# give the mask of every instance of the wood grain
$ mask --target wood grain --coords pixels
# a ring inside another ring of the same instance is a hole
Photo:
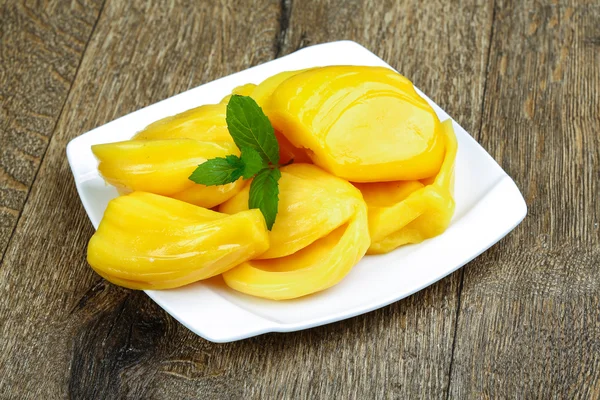
[[[204,398],[600,398],[599,242],[600,110],[600,8],[592,1],[455,1],[313,1],[187,2],[107,0],[81,62],[67,61],[69,50],[36,64],[44,48],[63,42],[44,32],[38,42],[27,33],[41,21],[72,38],[83,20],[91,33],[95,18],[54,19],[60,6],[27,5],[28,12],[0,3],[0,84],[2,107],[0,123],[1,157],[0,191],[17,184],[20,196],[1,191],[0,211],[17,217],[26,203],[0,269],[0,398]],[[269,334],[230,344],[213,344],[199,338],[171,318],[142,293],[116,287],[97,277],[85,263],[85,247],[93,231],[81,206],[64,155],[66,143],[75,136],[115,118],[202,83],[291,52],[302,46],[346,38],[366,46],[407,76],[455,118],[485,146],[522,188],[530,208],[529,216],[515,232],[463,270],[434,285],[409,298],[369,314],[319,328],[288,334]],[[51,71],[58,66],[71,72],[69,86],[62,90]],[[46,139],[39,147],[30,147],[37,132]],[[36,114],[50,115],[54,122],[39,122]],[[73,0],[64,10],[86,9]],[[6,64],[21,75],[10,76]],[[17,168],[34,171],[18,176]],[[13,120],[26,127],[21,132]]]
[[[529,215],[517,230],[466,268],[459,320],[450,394],[452,398],[498,398],[583,399],[600,398],[600,245],[600,201],[600,94],[600,5],[596,2],[522,2],[498,1],[496,8],[483,119],[483,128],[478,139],[513,177],[524,193],[529,209]]]
[[[450,18],[441,18],[441,1],[423,14],[415,3],[377,5],[378,12],[372,17],[357,3],[351,6],[354,20],[333,11],[343,9],[341,2],[328,4],[327,24],[315,23],[319,8],[317,4],[303,3],[280,8],[278,3],[263,9],[248,7],[248,14],[230,12],[229,8],[201,6],[196,9],[183,9],[182,4],[164,12],[156,6],[129,8],[118,2],[108,2],[104,10],[33,191],[0,278],[0,289],[16,307],[2,311],[13,339],[7,347],[7,354],[42,355],[37,359],[50,360],[56,366],[40,375],[22,372],[23,363],[8,365],[7,384],[38,396],[54,392],[67,393],[76,398],[108,398],[120,396],[151,398],[221,397],[395,397],[402,395],[445,398],[457,302],[458,280],[454,276],[394,306],[352,320],[304,332],[285,335],[273,334],[229,345],[217,345],[202,341],[173,320],[141,294],[115,288],[98,279],[87,267],[84,260],[85,243],[92,232],[68,176],[63,150],[68,139],[108,120],[205,81],[290,51],[297,32],[312,29],[312,41],[325,41],[345,37],[357,40],[380,53],[396,66],[423,80],[422,88],[441,97],[453,91],[451,85],[439,86],[442,72],[461,59],[455,58],[455,50],[436,40],[454,31],[469,35],[462,27],[474,19],[484,27],[491,28],[491,7],[468,7]],[[453,109],[466,115],[480,108],[487,40],[485,34],[464,43],[462,65],[479,77]],[[406,36],[391,47],[378,44],[399,35],[411,25],[418,32],[429,32],[418,38]],[[22,292],[12,293],[7,289],[32,280],[31,288],[45,291],[43,298]],[[437,49],[422,53],[420,61],[402,57],[408,44],[416,48],[433,46]],[[249,54],[235,50],[244,38],[252,38]],[[44,276],[57,268],[51,285],[35,277]],[[384,18],[386,26],[372,32],[366,28]],[[18,266],[26,268],[17,276],[9,272]],[[344,23],[334,36],[327,29]],[[419,70],[419,65],[430,65],[429,74]],[[23,250],[32,246],[38,250],[30,254]],[[481,57],[468,60],[466,54],[477,54]],[[34,241],[51,237],[41,244]]]
[[[415,397],[445,397],[458,291],[458,278],[449,278],[415,296],[374,313],[310,331],[284,335],[272,334],[229,345],[211,344],[188,332],[142,294],[116,288],[99,279],[85,264],[85,245],[92,231],[71,184],[63,150],[68,139],[116,117],[201,83],[293,50],[286,43],[296,41],[296,33],[313,28],[311,41],[328,41],[344,36],[359,40],[411,74],[419,74],[419,64],[430,65],[433,72],[418,75],[426,82],[439,82],[448,64],[455,65],[455,50],[436,40],[454,30],[468,34],[460,27],[474,19],[489,30],[491,26],[491,7],[469,7],[447,19],[440,17],[441,2],[425,12],[417,12],[417,3],[377,5],[378,13],[371,19],[364,8],[350,20],[332,11],[343,8],[341,3],[328,3],[328,25],[314,25],[317,4],[251,6],[231,12],[233,4],[185,8],[182,2],[165,11],[158,3],[149,5],[108,2],[104,9],[29,200],[0,274],[0,294],[8,299],[0,310],[3,331],[10,339],[0,356],[6,373],[3,378],[3,389],[36,397],[58,393],[76,398],[98,398],[283,397],[396,397],[403,394]],[[467,114],[480,107],[487,39],[485,34],[466,42],[463,53],[481,55],[473,60],[463,56],[462,67],[471,69],[479,78],[453,110]],[[409,40],[413,46],[436,46],[437,50],[424,53],[420,61],[398,63]],[[379,46],[379,41],[400,35],[409,26],[416,26],[415,32],[430,32],[416,39],[407,36],[395,46]],[[379,21],[386,6],[396,10],[386,17],[387,25],[380,35],[365,29]],[[440,97],[452,92],[451,86],[426,86],[421,87]],[[42,373],[24,367],[34,356]],[[343,24],[343,29],[330,36],[328,27]],[[251,42],[241,51],[239,44],[250,38]],[[26,285],[28,290],[10,291]]]
[[[481,124],[481,109],[492,22],[493,1],[460,1],[453,5],[443,1],[429,1],[426,6],[417,1],[356,1],[294,1],[286,34],[282,46],[282,55],[309,45],[336,40],[353,40],[365,46],[407,77],[445,110],[469,132],[478,132]]]
[[[279,15],[279,3],[256,2],[240,9],[234,1],[214,2],[137,2],[109,1],[105,5],[67,101],[0,270],[0,398],[113,398],[133,387],[132,395],[138,396],[143,387],[135,386],[135,379],[145,379],[144,372],[122,382],[120,378],[146,358],[161,364],[153,344],[163,331],[155,325],[174,326],[173,320],[146,299],[144,293],[132,293],[105,285],[87,266],[85,260],[86,243],[93,231],[77,196],[65,157],[65,146],[70,139],[94,127],[189,88],[272,58],[275,52]],[[137,317],[144,307],[151,309],[151,323]],[[162,350],[167,351],[178,345],[167,335],[163,340],[171,344]],[[135,321],[144,327],[139,334],[131,324]],[[156,389],[178,390],[176,385]],[[200,342],[198,337],[190,337],[191,342]],[[167,361],[169,353],[160,353]],[[182,378],[181,386],[190,381]]]
[[[0,2],[0,263],[13,231],[65,101],[102,4],[102,0],[90,0],[79,3],[56,0],[52,1],[16,1]]]
[[[373,51],[406,76],[445,109],[469,131],[479,131],[481,122],[480,117],[492,19],[492,2],[464,1],[454,7],[441,1],[428,2],[426,7],[419,1],[344,1],[293,1],[281,53],[285,54],[305,46],[333,40],[346,39],[357,41]],[[336,324],[350,327],[336,349],[316,345],[318,351],[309,364],[332,373],[316,375],[311,379],[296,381],[297,390],[285,392],[292,398],[297,395],[309,393],[311,398],[446,398],[448,385],[460,280],[460,271],[412,297],[380,311],[363,316],[366,325],[384,326],[373,338],[358,337],[352,321]],[[268,385],[262,386],[259,398],[279,397],[277,389],[286,383],[279,378],[270,380]],[[365,347],[362,353],[351,349],[358,344]],[[356,362],[366,359],[372,360],[362,364]],[[350,378],[349,373],[356,374],[357,378]],[[314,330],[303,334],[309,337]]]

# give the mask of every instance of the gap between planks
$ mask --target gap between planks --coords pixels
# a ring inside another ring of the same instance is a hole
[[[492,5],[491,26],[489,35],[485,66],[485,76],[483,84],[483,89],[480,112],[480,123],[477,132],[477,140],[481,137],[483,127],[484,113],[486,102],[486,95],[488,87],[489,77],[489,69],[490,57],[492,49],[492,42],[494,35],[494,28],[496,24],[496,0],[494,0]],[[457,292],[457,305],[453,331],[453,336],[448,373],[448,383],[446,391],[446,400],[449,400],[450,396],[450,390],[452,386],[452,376],[457,338],[458,324],[460,316],[462,293],[463,289],[465,268],[468,268],[468,264],[460,268],[460,280]]]

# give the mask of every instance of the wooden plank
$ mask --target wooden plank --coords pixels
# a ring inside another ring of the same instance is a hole
[[[494,25],[482,130],[479,140],[514,178],[524,193],[529,207],[529,215],[515,232],[474,262],[466,269],[460,309],[450,398],[498,398],[583,399],[600,398],[600,272],[600,204],[598,198],[600,188],[600,5],[593,1],[526,1],[522,2],[498,1]]]
[[[464,1],[454,7],[443,1],[420,2],[416,1],[389,2],[363,1],[293,2],[286,34],[282,39],[282,55],[305,46],[333,40],[350,39],[363,44],[409,78],[469,131],[478,133],[481,123],[480,118],[492,17],[492,1]],[[279,366],[280,375],[274,375],[257,393],[259,398],[277,397],[282,393],[292,398],[308,393],[310,398],[446,398],[449,382],[449,374],[461,273],[458,272],[412,297],[357,319],[310,331],[288,341],[299,346],[309,338],[310,347],[297,352],[294,358],[310,352],[301,362],[316,371],[309,378],[301,377],[284,392],[278,391],[293,375],[299,366]],[[333,329],[342,330],[342,336],[331,345],[331,340],[323,342],[321,336],[331,336]],[[364,332],[365,327],[381,327]],[[319,340],[312,339],[319,334]]]
[[[63,153],[68,140],[96,126],[178,92],[291,51],[304,44],[346,38],[360,41],[407,75],[472,131],[478,128],[492,14],[491,2],[466,2],[453,11],[442,1],[431,2],[425,9],[418,1],[383,4],[372,2],[282,2],[255,2],[242,6],[232,1],[191,6],[181,0],[166,8],[162,2],[107,2],[56,130],[0,272],[0,336],[9,340],[0,342],[0,397],[10,392],[20,397],[131,398],[340,398],[402,397],[445,398],[457,308],[458,276],[452,276],[410,298],[364,316],[307,331],[289,334],[270,334],[231,344],[212,344],[195,336],[152,303],[144,294],[117,288],[98,278],[85,264],[85,246],[93,231],[81,207]],[[450,43],[448,36],[455,35],[461,39]]]
[[[147,378],[157,381],[147,386],[158,385],[149,395],[165,390],[175,395],[185,393],[187,385],[196,384],[182,373],[180,379],[161,379],[175,376],[178,365],[171,354],[181,346],[189,351],[190,359],[203,356],[204,352],[190,351],[190,346],[206,346],[201,339],[190,335],[182,342],[177,336],[188,332],[156,306],[141,292],[134,293],[106,284],[90,270],[85,261],[86,245],[93,230],[79,201],[66,160],[65,147],[69,140],[95,127],[135,110],[200,84],[268,60],[274,56],[279,17],[279,3],[247,2],[242,8],[237,2],[140,1],[108,1],[105,5],[67,101],[0,271],[0,398],[116,398],[121,393],[130,393],[134,397],[142,396]]]
[[[0,263],[7,246],[63,106],[102,4],[102,0],[87,0],[79,3],[55,0],[35,3],[25,1],[0,2]]]

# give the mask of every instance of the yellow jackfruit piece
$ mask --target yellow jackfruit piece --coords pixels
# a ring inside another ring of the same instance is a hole
[[[371,254],[386,253],[402,245],[410,243],[417,243],[440,234],[446,230],[454,213],[455,203],[453,198],[454,176],[454,167],[457,150],[457,143],[450,119],[441,124],[446,144],[446,152],[442,166],[436,175],[431,179],[420,181],[409,181],[354,184],[362,193],[368,206],[369,226],[372,242],[367,253]]]
[[[219,204],[232,196],[240,190],[243,185],[242,179],[228,185],[208,187],[196,184],[188,179],[197,166],[209,159],[234,154],[238,155],[239,151],[233,142],[203,142],[191,139],[170,139],[160,140],[136,140],[96,145],[92,146],[92,151],[100,162],[98,168],[101,174],[106,181],[125,192],[136,191],[143,191],[181,199],[200,206],[211,208]]]
[[[308,154],[315,164],[335,175],[354,182],[373,182],[420,179],[431,176],[439,170],[444,154],[444,141],[440,131],[440,123],[434,111],[425,100],[418,95],[410,81],[394,71],[380,67],[348,66],[333,66],[312,69],[292,75],[279,84],[265,103],[264,109],[276,130],[280,132],[297,148],[307,149]]]
[[[167,289],[181,286],[217,275],[264,252],[268,247],[268,236],[264,219],[259,210],[244,211],[231,216],[188,204],[178,200],[143,192],[135,192],[111,200],[96,233],[90,239],[87,258],[93,269],[106,279],[118,285],[136,289]]]
[[[313,165],[307,164],[292,164],[281,169],[281,177],[279,181],[279,201],[277,218],[269,234],[271,246],[260,258],[275,258],[290,255],[312,243],[348,221],[355,212],[357,207],[364,205],[360,192],[345,180],[336,177]],[[244,189],[219,207],[219,211],[231,214],[248,209],[249,184]]]
[[[346,181],[336,177],[313,165],[305,164],[292,164],[281,169],[278,216],[269,235],[271,247],[260,256],[235,268],[224,275],[225,282],[234,289],[255,296],[281,300],[299,297],[325,289],[339,282],[364,255],[370,243],[366,206],[359,191]],[[221,206],[220,210],[229,213],[241,212],[247,208],[248,190],[246,188]]]

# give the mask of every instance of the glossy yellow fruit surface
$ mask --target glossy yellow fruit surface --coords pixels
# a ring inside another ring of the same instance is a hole
[[[233,141],[227,128],[226,117],[226,109],[227,103],[231,95],[227,95],[220,103],[203,105],[157,121],[149,125],[133,137],[134,140],[167,139],[185,138],[194,139],[201,141],[212,141],[216,142]],[[252,84],[247,84],[234,89],[232,93],[242,95],[250,95],[257,85]]]
[[[227,285],[236,290],[254,296],[277,300],[293,299],[317,292],[328,288],[336,284],[346,276],[354,265],[362,258],[369,244],[366,209],[362,207],[358,207],[355,214],[350,218],[349,222],[336,229],[322,238],[293,254],[280,258],[264,260],[252,260],[245,263],[224,273],[223,277]]]
[[[280,163],[284,165],[292,161],[295,163],[305,163],[312,164],[312,161],[308,155],[305,149],[298,148],[289,142],[286,137],[277,131],[274,131],[275,135],[279,145]]]
[[[256,86],[248,95],[251,97],[262,107],[266,104],[272,94],[277,88],[278,86],[286,80],[306,70],[297,70],[293,71],[287,71],[279,73],[268,78]]]
[[[232,90],[232,93],[226,96],[219,102],[226,105],[229,101],[232,95],[236,94],[242,96],[250,96],[253,92],[257,85],[250,83],[243,85],[237,87]]]
[[[281,83],[287,79],[306,70],[298,70],[296,71],[287,71],[271,76],[259,84],[254,86],[251,91],[247,91],[245,95],[252,97],[262,109],[268,100],[273,92]],[[284,135],[277,131],[275,133],[280,149],[280,163],[284,164],[292,160],[296,163],[312,163],[305,150],[297,147],[290,143]]]
[[[342,66],[333,66],[308,70],[291,76],[278,85],[263,108],[276,129],[282,133],[295,147],[308,149],[313,162],[335,175],[356,182],[373,182],[422,179],[435,174],[439,169],[444,156],[444,141],[440,131],[440,123],[433,109],[417,93],[409,80],[392,70],[380,67]]]
[[[454,212],[453,181],[457,144],[450,120],[440,123],[433,109],[416,92],[411,82],[391,69],[359,66],[333,66],[285,72],[273,76],[256,85],[248,84],[236,88],[218,104],[204,105],[155,122],[127,141],[92,146],[101,175],[124,195],[110,201],[99,227],[88,245],[88,262],[97,273],[115,284],[136,289],[170,289],[222,274],[226,284],[237,291],[262,298],[281,300],[297,298],[327,289],[342,280],[365,254],[385,253],[405,244],[417,243],[446,231]],[[278,212],[272,230],[268,231],[260,210],[248,210],[250,182],[241,180],[217,187],[196,184],[188,178],[198,165],[209,159],[240,153],[227,128],[226,115],[227,103],[233,94],[250,96],[261,106],[273,125],[280,152],[280,164],[293,163],[280,168]]]
[[[217,275],[264,252],[268,247],[268,236],[264,220],[259,210],[244,211],[231,216],[188,204],[178,200],[143,192],[134,193],[111,200],[96,233],[92,237],[88,246],[88,262],[96,272],[113,283],[133,289],[167,289],[181,286]]]
[[[172,195],[170,197],[187,202],[188,203],[207,208],[213,208],[228,200],[240,191],[246,184],[241,178],[236,181],[228,184],[215,186],[207,186],[200,184],[194,184],[186,189]]]
[[[219,104],[210,104],[194,108],[173,116],[167,117],[153,123],[135,135],[132,140],[142,140],[187,139],[193,139],[203,142],[216,142],[227,147],[223,142],[234,143],[228,130],[226,120],[226,106],[231,95],[227,95]],[[129,192],[133,190],[143,190],[166,195],[189,203],[208,208],[212,208],[227,200],[240,190],[243,185],[241,180],[229,184],[217,186],[192,185],[191,182],[183,182],[180,177],[174,179],[174,184],[158,190],[143,185],[137,188],[117,186],[120,193]],[[247,84],[235,88],[231,93],[242,95],[250,95],[257,86],[253,84]],[[233,150],[230,154],[240,154],[236,147],[230,146]],[[117,183],[115,179],[107,178],[110,183]],[[180,183],[185,183],[185,188],[181,189]],[[163,151],[171,151],[166,146]],[[178,186],[178,190],[172,189]]]
[[[457,149],[457,144],[453,129],[451,120],[447,120],[442,125],[447,150],[440,170],[432,180],[355,184],[361,191],[368,206],[369,222],[369,228],[372,242],[368,250],[369,254],[386,253],[402,245],[410,243],[417,243],[440,234],[446,230],[454,213],[455,204],[453,199],[454,173],[454,166]]]
[[[282,176],[280,180],[279,211],[270,236],[271,247],[260,256],[235,268],[224,275],[225,282],[234,289],[255,296],[278,300],[299,297],[325,289],[340,281],[366,252],[370,242],[366,206],[359,191],[346,181],[336,177],[313,165],[303,164],[293,164],[282,168]],[[247,209],[247,187],[219,208],[222,212],[233,213]]]
[[[176,139],[180,138],[195,139],[201,141],[214,141],[216,142],[233,141],[227,128],[226,119],[226,104],[209,104],[188,110],[179,114],[161,119],[151,124],[141,131],[136,134],[133,139],[141,140],[160,139]]]
[[[269,234],[271,246],[260,258],[274,258],[287,256],[307,246],[347,222],[356,211],[357,207],[365,205],[360,192],[353,186],[346,181],[332,175],[313,165],[307,164],[292,164],[281,169],[281,178],[279,182],[279,201],[277,218]],[[243,190],[219,207],[219,211],[231,214],[248,209],[249,184]]]
[[[133,140],[92,146],[92,151],[99,161],[98,169],[107,182],[124,191],[144,191],[180,199],[207,208],[212,208],[237,193],[244,184],[241,180],[228,185],[207,187],[202,185],[197,185],[188,178],[198,165],[211,158],[222,157],[231,154],[239,154],[239,151],[233,142],[206,142],[190,139],[172,139],[160,140]]]

